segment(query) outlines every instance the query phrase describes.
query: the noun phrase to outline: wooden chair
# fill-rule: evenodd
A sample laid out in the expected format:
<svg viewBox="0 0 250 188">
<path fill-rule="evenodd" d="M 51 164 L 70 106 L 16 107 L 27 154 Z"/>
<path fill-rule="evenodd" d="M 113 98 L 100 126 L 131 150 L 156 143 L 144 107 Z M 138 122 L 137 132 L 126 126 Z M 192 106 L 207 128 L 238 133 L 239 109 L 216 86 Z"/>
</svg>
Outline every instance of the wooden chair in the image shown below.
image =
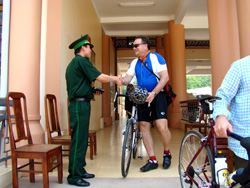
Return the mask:
<svg viewBox="0 0 250 188">
<path fill-rule="evenodd" d="M 62 135 L 61 132 L 59 117 L 57 107 L 57 103 L 56 96 L 52 94 L 46 94 L 44 98 L 45 110 L 45 114 L 46 124 L 48 143 L 51 144 L 59 144 L 63 145 L 63 149 L 62 150 L 63 152 L 63 156 L 69 156 L 70 147 L 71 143 L 71 136 L 69 135 Z"/>
<path fill-rule="evenodd" d="M 96 135 L 96 131 L 94 130 L 89 130 L 88 141 L 88 145 L 90 148 L 90 159 L 93 160 L 93 154 L 96 155 L 97 155 L 97 148 Z M 68 116 L 68 125 L 69 135 L 71 135 L 71 131 L 69 119 L 69 112 L 67 108 Z M 67 107 L 69 104 L 69 100 L 67 100 Z"/>
<path fill-rule="evenodd" d="M 96 155 L 97 155 L 97 150 L 96 135 L 96 131 L 92 130 L 89 130 L 89 134 L 88 137 L 89 141 L 88 142 L 88 146 L 90 146 L 90 159 L 93 160 L 93 154 Z"/>
<path fill-rule="evenodd" d="M 207 115 L 205 114 L 204 113 L 201 107 L 200 106 L 199 115 L 199 121 L 197 122 L 191 122 L 185 123 L 185 132 L 186 134 L 188 127 L 190 130 L 194 128 L 198 128 L 200 130 L 198 131 L 205 135 L 207 135 Z"/>
<path fill-rule="evenodd" d="M 49 188 L 49 178 L 48 173 L 52 171 L 56 168 L 58 168 L 58 182 L 62 183 L 63 174 L 62 161 L 62 145 L 37 144 L 33 144 L 29 126 L 28 116 L 26 102 L 26 98 L 23 93 L 15 92 L 9 92 L 6 98 L 6 102 L 8 121 L 10 135 L 12 166 L 12 171 L 13 187 L 18 188 L 18 172 L 29 172 L 30 182 L 35 182 L 35 173 L 43 173 L 43 188 Z M 22 165 L 18 164 L 18 159 L 27 159 L 30 161 L 27 163 Z M 34 164 L 42 164 L 41 170 L 35 170 Z M 52 159 L 57 158 L 56 162 L 49 162 L 53 160 Z M 34 160 L 42 161 L 40 162 L 35 162 Z"/>
</svg>

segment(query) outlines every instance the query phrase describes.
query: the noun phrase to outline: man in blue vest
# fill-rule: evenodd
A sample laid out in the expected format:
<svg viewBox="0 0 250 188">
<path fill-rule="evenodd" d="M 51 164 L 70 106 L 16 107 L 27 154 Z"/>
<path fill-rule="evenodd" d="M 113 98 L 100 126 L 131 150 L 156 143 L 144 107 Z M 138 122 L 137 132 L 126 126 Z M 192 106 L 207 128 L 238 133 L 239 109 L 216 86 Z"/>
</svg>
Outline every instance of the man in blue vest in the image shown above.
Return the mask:
<svg viewBox="0 0 250 188">
<path fill-rule="evenodd" d="M 138 87 L 139 86 L 148 90 L 149 94 L 147 98 L 146 103 L 138 106 L 138 120 L 140 124 L 140 128 L 142 133 L 143 142 L 149 157 L 148 163 L 139 169 L 143 172 L 158 168 L 158 162 L 156 158 L 153 146 L 153 140 L 151 132 L 151 122 L 155 122 L 156 126 L 158 129 L 162 143 L 164 148 L 163 157 L 163 162 L 162 164 L 164 169 L 170 168 L 171 163 L 170 144 L 171 138 L 171 134 L 168 128 L 167 117 L 167 108 L 166 95 L 163 89 L 168 81 L 169 77 L 165 60 L 160 54 L 151 52 L 149 50 L 149 39 L 144 36 L 139 36 L 135 38 L 133 45 L 133 49 L 137 58 L 132 61 L 126 74 L 122 79 L 122 84 L 127 85 L 131 80 L 136 75 Z M 159 81 L 155 75 L 157 75 L 160 79 Z"/>
</svg>

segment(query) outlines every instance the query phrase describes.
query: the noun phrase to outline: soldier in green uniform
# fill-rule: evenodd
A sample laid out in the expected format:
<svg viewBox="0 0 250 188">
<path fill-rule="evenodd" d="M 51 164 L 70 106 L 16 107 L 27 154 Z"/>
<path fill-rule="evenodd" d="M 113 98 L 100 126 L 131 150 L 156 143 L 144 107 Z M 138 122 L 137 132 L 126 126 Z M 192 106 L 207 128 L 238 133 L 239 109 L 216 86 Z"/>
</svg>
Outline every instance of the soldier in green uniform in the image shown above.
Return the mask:
<svg viewBox="0 0 250 188">
<path fill-rule="evenodd" d="M 86 163 L 85 158 L 88 145 L 88 134 L 89 128 L 90 110 L 91 108 L 90 101 L 93 97 L 91 82 L 97 80 L 101 82 L 115 82 L 121 86 L 119 77 L 103 74 L 96 69 L 89 60 L 91 56 L 93 46 L 88 40 L 88 34 L 70 44 L 69 48 L 75 50 L 75 56 L 72 60 L 68 66 L 66 70 L 66 78 L 68 97 L 70 103 L 68 107 L 69 112 L 70 128 L 72 129 L 71 136 L 71 145 L 69 159 L 69 166 L 68 170 L 69 174 L 67 178 L 68 183 L 73 185 L 82 186 L 88 186 L 91 184 L 83 179 L 93 178 L 96 175 L 87 173 L 85 169 Z M 96 94 L 100 94 L 99 92 Z"/>
</svg>

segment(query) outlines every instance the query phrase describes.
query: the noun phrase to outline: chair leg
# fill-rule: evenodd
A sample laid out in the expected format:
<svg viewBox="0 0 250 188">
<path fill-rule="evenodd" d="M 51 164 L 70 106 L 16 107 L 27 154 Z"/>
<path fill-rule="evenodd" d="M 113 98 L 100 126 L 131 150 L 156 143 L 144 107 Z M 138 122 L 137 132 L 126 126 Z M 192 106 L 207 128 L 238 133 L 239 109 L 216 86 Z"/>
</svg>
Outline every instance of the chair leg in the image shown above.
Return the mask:
<svg viewBox="0 0 250 188">
<path fill-rule="evenodd" d="M 49 160 L 51 160 L 46 157 L 45 156 L 42 160 L 42 164 L 43 178 L 43 188 L 49 188 L 49 179 L 48 172 L 49 174 L 48 170 L 49 168 L 48 164 L 49 166 Z"/>
<path fill-rule="evenodd" d="M 231 152 L 230 148 L 228 151 L 227 160 L 228 165 L 229 173 L 232 173 L 234 169 L 234 165 L 233 162 L 234 164 L 233 158 L 234 154 L 232 150 Z"/>
<path fill-rule="evenodd" d="M 63 167 L 62 156 L 60 152 L 57 156 L 57 161 L 60 165 L 58 167 L 58 181 L 59 183 L 63 183 Z"/>
<path fill-rule="evenodd" d="M 187 131 L 187 125 L 185 125 L 185 134 Z"/>
<path fill-rule="evenodd" d="M 29 167 L 30 171 L 34 171 L 34 159 L 30 159 L 29 161 L 30 163 Z M 35 182 L 35 173 L 34 172 L 30 172 L 30 182 Z"/>
<path fill-rule="evenodd" d="M 89 138 L 90 138 L 90 159 L 93 160 L 93 135 L 91 134 Z"/>
<path fill-rule="evenodd" d="M 18 188 L 19 184 L 18 186 L 18 179 L 17 164 L 17 159 L 15 158 L 14 160 L 12 157 L 12 174 L 13 188 Z"/>
<path fill-rule="evenodd" d="M 96 137 L 96 133 L 94 136 L 94 155 L 97 155 L 97 146 Z"/>
</svg>

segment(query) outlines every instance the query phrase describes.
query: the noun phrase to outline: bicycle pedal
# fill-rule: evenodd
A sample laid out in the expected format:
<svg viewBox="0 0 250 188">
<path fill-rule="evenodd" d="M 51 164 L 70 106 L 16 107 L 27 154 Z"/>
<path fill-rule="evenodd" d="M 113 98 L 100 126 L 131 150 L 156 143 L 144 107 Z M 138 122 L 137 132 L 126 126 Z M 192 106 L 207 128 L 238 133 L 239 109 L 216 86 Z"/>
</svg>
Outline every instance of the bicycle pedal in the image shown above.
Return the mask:
<svg viewBox="0 0 250 188">
<path fill-rule="evenodd" d="M 186 182 L 184 183 L 191 184 L 192 180 L 190 179 L 185 179 L 184 181 Z"/>
<path fill-rule="evenodd" d="M 143 159 L 143 156 L 139 156 L 136 158 Z"/>
</svg>

